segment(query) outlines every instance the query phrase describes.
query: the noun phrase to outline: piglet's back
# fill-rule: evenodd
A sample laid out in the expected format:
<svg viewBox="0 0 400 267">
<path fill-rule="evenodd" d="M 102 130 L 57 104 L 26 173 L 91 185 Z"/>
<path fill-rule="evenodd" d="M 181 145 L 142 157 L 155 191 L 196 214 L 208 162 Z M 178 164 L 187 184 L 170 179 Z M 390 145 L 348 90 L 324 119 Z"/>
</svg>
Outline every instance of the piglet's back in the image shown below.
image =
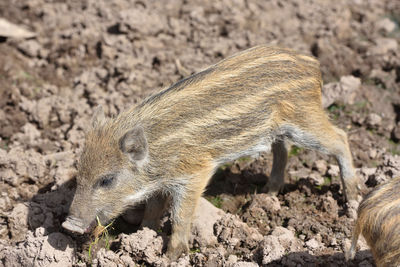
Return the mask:
<svg viewBox="0 0 400 267">
<path fill-rule="evenodd" d="M 207 153 L 209 157 L 216 158 L 246 150 L 250 146 L 256 146 L 260 139 L 266 136 L 284 121 L 297 120 L 307 120 L 307 108 L 314 112 L 321 112 L 321 77 L 318 61 L 311 57 L 300 54 L 292 50 L 264 45 L 255 47 L 232 56 L 200 72 L 180 81 L 168 88 L 150 97 L 138 106 L 120 115 L 115 122 L 122 132 L 129 130 L 133 124 L 141 124 L 145 131 L 151 148 L 161 151 L 149 151 L 155 154 L 162 153 L 161 149 L 185 153 L 184 148 L 189 149 L 195 153 Z"/>
</svg>

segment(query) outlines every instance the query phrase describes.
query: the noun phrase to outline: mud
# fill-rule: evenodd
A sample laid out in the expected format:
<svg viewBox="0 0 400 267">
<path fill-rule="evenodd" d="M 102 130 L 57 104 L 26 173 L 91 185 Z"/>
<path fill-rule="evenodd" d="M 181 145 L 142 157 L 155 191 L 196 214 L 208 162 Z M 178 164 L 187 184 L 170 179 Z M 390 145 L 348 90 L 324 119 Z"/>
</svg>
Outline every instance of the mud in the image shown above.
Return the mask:
<svg viewBox="0 0 400 267">
<path fill-rule="evenodd" d="M 345 263 L 343 251 L 349 244 L 355 213 L 346 210 L 336 163 L 331 157 L 295 147 L 291 149 L 284 190 L 276 198 L 260 193 L 271 169 L 271 155 L 263 154 L 257 159 L 243 158 L 219 169 L 208 188 L 197 212 L 189 253 L 172 264 L 163 256 L 171 229 L 167 213 L 160 230 L 138 229 L 143 206 L 117 219 L 108 235 L 95 243 L 93 237 L 71 235 L 60 227 L 68 211 L 75 188 L 74 180 L 77 160 L 83 144 L 85 129 L 95 106 L 101 104 L 111 116 L 139 102 L 145 97 L 236 52 L 258 44 L 270 43 L 283 45 L 317 57 L 321 63 L 324 82 L 323 103 L 333 122 L 347 132 L 358 173 L 369 189 L 400 174 L 400 24 L 400 3 L 391 0 L 313 1 L 288 0 L 254 1 L 171 1 L 166 5 L 158 1 L 93 1 L 3 0 L 0 4 L 0 16 L 17 25 L 22 25 L 36 35 L 29 39 L 0 37 L 0 266 L 168 266 L 375 266 L 366 243 L 360 240 L 359 249 L 353 262 Z"/>
</svg>

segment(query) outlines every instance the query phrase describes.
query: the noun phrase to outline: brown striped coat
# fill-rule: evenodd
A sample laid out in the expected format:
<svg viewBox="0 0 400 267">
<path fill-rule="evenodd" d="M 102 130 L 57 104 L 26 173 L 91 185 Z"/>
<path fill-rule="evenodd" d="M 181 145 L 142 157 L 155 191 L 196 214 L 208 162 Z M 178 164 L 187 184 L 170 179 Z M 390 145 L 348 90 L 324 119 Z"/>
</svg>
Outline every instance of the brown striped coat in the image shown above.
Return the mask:
<svg viewBox="0 0 400 267">
<path fill-rule="evenodd" d="M 358 216 L 352 239 L 351 249 L 346 254 L 347 259 L 353 259 L 355 255 L 357 242 L 360 234 L 364 236 L 369 246 L 378 267 L 391 267 L 400 266 L 400 176 L 399 176 L 377 187 L 369 193 L 361 203 L 358 210 Z"/>
</svg>

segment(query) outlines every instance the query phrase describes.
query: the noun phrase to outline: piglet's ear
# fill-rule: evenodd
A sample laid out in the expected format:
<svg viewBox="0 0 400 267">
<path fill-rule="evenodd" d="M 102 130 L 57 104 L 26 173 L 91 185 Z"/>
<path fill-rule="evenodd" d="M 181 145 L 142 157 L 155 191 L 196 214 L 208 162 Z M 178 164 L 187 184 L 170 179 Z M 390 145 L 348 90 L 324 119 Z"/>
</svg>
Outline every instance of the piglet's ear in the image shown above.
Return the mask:
<svg viewBox="0 0 400 267">
<path fill-rule="evenodd" d="M 121 151 L 128 155 L 132 161 L 138 161 L 143 160 L 147 157 L 148 151 L 148 145 L 144 131 L 142 127 L 138 126 L 136 126 L 136 127 L 124 134 L 119 141 L 119 144 Z"/>
<path fill-rule="evenodd" d="M 91 124 L 93 128 L 95 128 L 102 125 L 105 121 L 106 119 L 103 108 L 101 105 L 100 105 L 95 108 L 91 121 Z"/>
</svg>

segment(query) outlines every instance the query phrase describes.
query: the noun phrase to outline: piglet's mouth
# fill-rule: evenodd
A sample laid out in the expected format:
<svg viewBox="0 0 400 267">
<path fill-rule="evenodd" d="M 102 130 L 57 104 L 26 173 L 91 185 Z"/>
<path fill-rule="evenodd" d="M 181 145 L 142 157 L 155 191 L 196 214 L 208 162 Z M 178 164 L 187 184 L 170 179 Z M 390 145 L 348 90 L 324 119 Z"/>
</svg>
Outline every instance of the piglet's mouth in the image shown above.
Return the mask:
<svg viewBox="0 0 400 267">
<path fill-rule="evenodd" d="M 62 227 L 72 232 L 77 232 L 75 233 L 83 234 L 91 232 L 95 226 L 96 225 L 96 221 L 94 219 L 90 225 L 85 227 L 83 223 L 80 219 L 77 218 L 72 216 L 68 216 L 64 222 L 62 223 Z"/>
</svg>

